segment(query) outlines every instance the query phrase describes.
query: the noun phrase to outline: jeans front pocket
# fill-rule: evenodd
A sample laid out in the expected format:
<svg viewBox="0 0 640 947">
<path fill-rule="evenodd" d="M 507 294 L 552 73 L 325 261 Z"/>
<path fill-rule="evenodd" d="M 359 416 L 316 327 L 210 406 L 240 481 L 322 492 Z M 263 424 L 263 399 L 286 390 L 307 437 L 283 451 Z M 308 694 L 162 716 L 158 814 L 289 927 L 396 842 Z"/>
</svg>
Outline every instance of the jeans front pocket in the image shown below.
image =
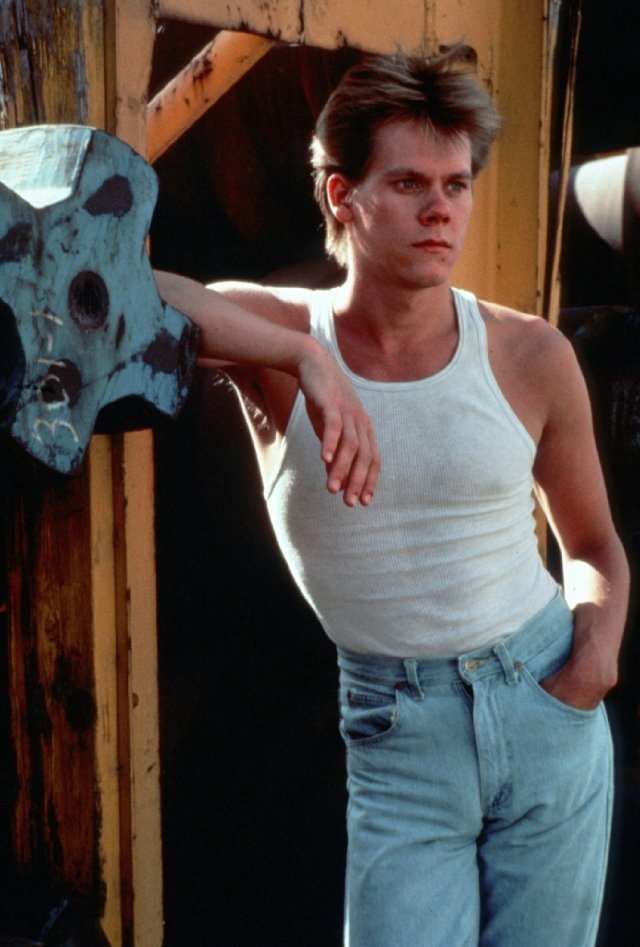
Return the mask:
<svg viewBox="0 0 640 947">
<path fill-rule="evenodd" d="M 399 692 L 394 688 L 370 688 L 349 683 L 342 686 L 340 694 L 340 705 L 341 717 L 340 730 L 346 745 L 363 745 L 377 743 L 389 736 L 397 727 L 399 716 Z"/>
<path fill-rule="evenodd" d="M 541 671 L 525 666 L 522 671 L 523 679 L 537 698 L 546 702 L 551 710 L 556 710 L 572 716 L 577 719 L 585 721 L 597 716 L 601 708 L 601 704 L 591 709 L 581 709 L 558 699 L 550 693 L 540 683 L 563 667 L 564 661 L 556 661 L 550 668 L 548 667 Z"/>
<path fill-rule="evenodd" d="M 546 675 L 538 680 L 524 667 L 523 674 L 523 678 L 538 698 L 547 702 L 550 707 L 563 712 L 580 719 L 587 720 L 597 716 L 601 709 L 601 704 L 591 709 L 582 709 L 569 704 L 560 700 L 545 690 L 539 681 L 550 675 Z"/>
</svg>

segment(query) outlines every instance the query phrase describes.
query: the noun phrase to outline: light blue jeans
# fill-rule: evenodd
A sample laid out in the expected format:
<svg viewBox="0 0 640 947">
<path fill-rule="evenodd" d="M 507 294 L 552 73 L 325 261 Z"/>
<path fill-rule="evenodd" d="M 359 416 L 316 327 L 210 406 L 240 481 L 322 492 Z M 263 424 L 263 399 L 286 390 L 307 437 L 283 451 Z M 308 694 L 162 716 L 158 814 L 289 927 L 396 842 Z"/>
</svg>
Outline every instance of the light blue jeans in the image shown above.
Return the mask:
<svg viewBox="0 0 640 947">
<path fill-rule="evenodd" d="M 347 748 L 349 798 L 345 947 L 592 947 L 596 938 L 607 860 L 612 802 L 612 746 L 605 710 L 581 711 L 557 701 L 537 683 L 563 665 L 570 654 L 574 618 L 560 594 L 541 613 L 493 649 L 440 660 L 394 659 L 339 651 L 341 728 Z"/>
</svg>

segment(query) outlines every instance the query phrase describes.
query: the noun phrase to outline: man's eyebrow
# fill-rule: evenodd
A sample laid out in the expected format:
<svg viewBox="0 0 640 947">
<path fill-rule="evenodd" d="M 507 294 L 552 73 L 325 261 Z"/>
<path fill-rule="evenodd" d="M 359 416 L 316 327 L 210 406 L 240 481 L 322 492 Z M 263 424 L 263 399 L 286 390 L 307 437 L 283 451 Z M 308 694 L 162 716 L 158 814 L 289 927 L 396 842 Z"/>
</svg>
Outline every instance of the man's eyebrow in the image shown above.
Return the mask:
<svg viewBox="0 0 640 947">
<path fill-rule="evenodd" d="M 420 171 L 409 167 L 398 167 L 385 172 L 384 177 L 388 179 L 400 177 L 410 177 L 419 180 L 428 180 L 433 175 L 427 175 Z M 473 180 L 473 172 L 467 168 L 449 173 L 443 176 L 447 179 L 458 179 Z"/>
</svg>

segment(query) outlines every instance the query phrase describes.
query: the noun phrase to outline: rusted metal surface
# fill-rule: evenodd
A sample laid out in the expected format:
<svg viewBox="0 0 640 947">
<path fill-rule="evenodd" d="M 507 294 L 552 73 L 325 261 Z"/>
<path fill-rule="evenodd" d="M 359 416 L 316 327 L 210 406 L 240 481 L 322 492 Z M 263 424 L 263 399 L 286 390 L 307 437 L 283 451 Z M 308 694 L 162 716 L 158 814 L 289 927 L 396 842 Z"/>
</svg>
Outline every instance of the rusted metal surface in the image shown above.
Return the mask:
<svg viewBox="0 0 640 947">
<path fill-rule="evenodd" d="M 156 198 L 157 186 L 153 170 L 125 144 L 103 132 L 79 126 L 57 125 L 6 131 L 0 134 L 0 294 L 6 318 L 13 318 L 21 345 L 12 344 L 24 373 L 12 408 L 7 402 L 16 394 L 16 369 L 8 365 L 8 382 L 4 382 L 5 426 L 28 453 L 62 473 L 74 472 L 82 462 L 100 408 L 129 396 L 139 396 L 164 413 L 175 415 L 186 397 L 198 335 L 190 322 L 158 298 L 144 244 Z"/>
</svg>

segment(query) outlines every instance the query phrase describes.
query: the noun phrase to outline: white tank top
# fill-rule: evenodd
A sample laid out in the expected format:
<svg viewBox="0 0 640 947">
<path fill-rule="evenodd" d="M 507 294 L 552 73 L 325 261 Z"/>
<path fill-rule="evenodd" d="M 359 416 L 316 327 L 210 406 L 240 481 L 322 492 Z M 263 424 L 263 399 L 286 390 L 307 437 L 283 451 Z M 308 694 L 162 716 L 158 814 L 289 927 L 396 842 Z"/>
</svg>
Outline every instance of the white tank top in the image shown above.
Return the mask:
<svg viewBox="0 0 640 947">
<path fill-rule="evenodd" d="M 383 464 L 376 494 L 371 506 L 351 508 L 325 490 L 325 471 L 319 456 L 319 443 L 308 419 L 302 394 L 298 393 L 276 465 L 264 488 L 273 528 L 292 575 L 330 637 L 337 645 L 356 652 L 404 657 L 451 657 L 474 649 L 491 646 L 515 630 L 548 603 L 559 587 L 541 564 L 535 535 L 532 470 L 536 446 L 501 392 L 489 365 L 485 327 L 473 294 L 453 289 L 460 338 L 453 358 L 439 373 L 418 381 L 381 383 L 357 376 L 344 364 L 336 341 L 332 305 L 335 289 L 314 293 L 310 332 L 337 358 L 373 421 Z"/>
</svg>

